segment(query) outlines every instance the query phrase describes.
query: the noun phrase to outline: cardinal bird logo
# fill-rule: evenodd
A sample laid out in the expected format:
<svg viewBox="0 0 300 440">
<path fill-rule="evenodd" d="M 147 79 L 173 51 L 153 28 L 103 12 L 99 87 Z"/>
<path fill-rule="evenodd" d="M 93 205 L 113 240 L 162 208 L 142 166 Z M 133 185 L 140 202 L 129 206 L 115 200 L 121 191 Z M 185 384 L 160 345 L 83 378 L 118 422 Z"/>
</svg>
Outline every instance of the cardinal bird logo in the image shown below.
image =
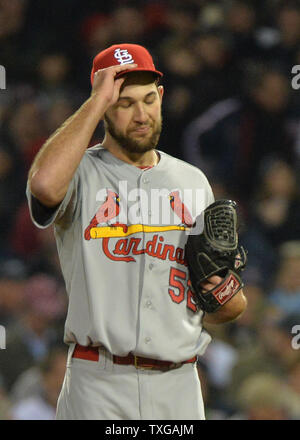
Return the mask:
<svg viewBox="0 0 300 440">
<path fill-rule="evenodd" d="M 189 228 L 193 227 L 194 223 L 192 216 L 187 208 L 181 200 L 180 191 L 174 191 L 169 194 L 170 205 L 172 210 L 174 211 L 181 221 L 181 223 L 172 225 L 168 224 L 156 225 L 146 225 L 140 223 L 140 218 L 137 219 L 137 223 L 135 223 L 128 225 L 115 220 L 119 215 L 121 210 L 124 210 L 124 205 L 120 199 L 118 194 L 110 189 L 106 189 L 106 196 L 104 201 L 84 231 L 84 236 L 85 240 L 97 239 L 101 238 L 105 239 L 126 237 L 136 233 L 156 233 L 174 230 L 180 231 L 184 231 Z M 102 241 L 106 246 L 106 240 Z"/>
<path fill-rule="evenodd" d="M 182 201 L 181 200 L 180 196 L 179 191 L 174 191 L 169 194 L 170 204 L 172 209 L 181 220 L 181 224 L 186 226 L 188 227 L 192 227 L 194 223 L 193 219 L 189 211 Z"/>
<path fill-rule="evenodd" d="M 119 205 L 120 199 L 118 194 L 108 189 L 107 192 L 107 196 L 103 204 L 99 208 L 97 212 L 91 221 L 89 225 L 85 230 L 84 236 L 86 240 L 91 240 L 90 231 L 91 229 L 102 223 L 107 223 L 111 220 L 118 216 L 120 211 L 120 203 Z M 119 223 L 115 223 L 110 226 L 121 226 L 126 233 L 128 226 L 124 224 Z"/>
</svg>

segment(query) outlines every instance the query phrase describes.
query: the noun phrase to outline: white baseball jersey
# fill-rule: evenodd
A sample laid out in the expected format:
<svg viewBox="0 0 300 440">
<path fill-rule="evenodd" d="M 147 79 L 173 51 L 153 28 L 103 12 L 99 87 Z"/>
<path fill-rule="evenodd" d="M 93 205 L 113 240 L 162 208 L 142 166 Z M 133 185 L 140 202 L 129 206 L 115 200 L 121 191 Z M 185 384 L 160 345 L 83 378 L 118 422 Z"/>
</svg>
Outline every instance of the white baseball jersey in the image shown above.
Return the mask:
<svg viewBox="0 0 300 440">
<path fill-rule="evenodd" d="M 203 312 L 197 310 L 193 301 L 187 266 L 184 255 L 187 233 L 197 215 L 214 201 L 212 190 L 204 174 L 195 167 L 160 151 L 160 162 L 152 168 L 141 169 L 117 158 L 99 145 L 87 150 L 69 186 L 66 196 L 56 210 L 42 209 L 39 203 L 33 198 L 27 184 L 27 195 L 32 218 L 36 226 L 44 229 L 55 222 L 55 234 L 59 257 L 69 299 L 64 338 L 65 343 L 77 342 L 82 345 L 102 345 L 114 355 L 125 356 L 130 352 L 138 356 L 179 362 L 203 353 L 211 338 L 201 327 Z"/>
</svg>

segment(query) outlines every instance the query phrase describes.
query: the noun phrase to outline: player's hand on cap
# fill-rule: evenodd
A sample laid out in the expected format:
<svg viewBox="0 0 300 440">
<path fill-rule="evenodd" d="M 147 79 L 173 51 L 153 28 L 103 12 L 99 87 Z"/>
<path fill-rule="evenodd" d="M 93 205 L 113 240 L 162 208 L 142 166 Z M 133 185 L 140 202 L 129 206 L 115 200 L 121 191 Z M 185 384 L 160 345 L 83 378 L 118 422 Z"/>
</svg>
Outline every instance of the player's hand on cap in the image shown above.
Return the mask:
<svg viewBox="0 0 300 440">
<path fill-rule="evenodd" d="M 125 80 L 125 76 L 118 78 L 115 76 L 123 71 L 132 69 L 137 67 L 137 64 L 133 63 L 131 64 L 119 65 L 111 66 L 107 68 L 101 69 L 95 72 L 93 80 L 92 95 L 97 95 L 100 99 L 106 103 L 107 108 L 115 104 L 119 97 L 120 89 L 122 85 Z"/>
</svg>

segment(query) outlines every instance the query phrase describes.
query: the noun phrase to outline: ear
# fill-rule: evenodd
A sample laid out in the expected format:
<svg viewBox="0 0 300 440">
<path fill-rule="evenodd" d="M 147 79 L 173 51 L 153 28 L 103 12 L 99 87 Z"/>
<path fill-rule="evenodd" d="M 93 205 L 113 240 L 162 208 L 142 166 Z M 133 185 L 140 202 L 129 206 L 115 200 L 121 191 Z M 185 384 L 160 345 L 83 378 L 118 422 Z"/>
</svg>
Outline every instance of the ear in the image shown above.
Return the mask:
<svg viewBox="0 0 300 440">
<path fill-rule="evenodd" d="M 159 97 L 160 95 L 160 99 L 162 102 L 162 98 L 164 94 L 164 87 L 161 85 L 159 85 L 158 87 Z"/>
</svg>

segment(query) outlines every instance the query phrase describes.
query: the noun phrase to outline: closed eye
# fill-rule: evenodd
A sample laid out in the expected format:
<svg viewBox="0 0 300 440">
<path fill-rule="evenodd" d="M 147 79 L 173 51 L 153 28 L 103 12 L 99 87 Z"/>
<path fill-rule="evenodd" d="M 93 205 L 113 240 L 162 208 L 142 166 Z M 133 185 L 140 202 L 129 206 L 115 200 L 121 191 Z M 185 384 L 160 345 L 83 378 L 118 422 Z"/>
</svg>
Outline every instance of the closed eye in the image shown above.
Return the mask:
<svg viewBox="0 0 300 440">
<path fill-rule="evenodd" d="M 146 95 L 144 102 L 147 104 L 151 104 L 155 102 L 157 98 L 157 96 L 156 92 L 153 91 L 151 92 L 150 93 Z"/>
<path fill-rule="evenodd" d="M 156 99 L 156 97 L 150 96 L 152 97 L 147 99 L 146 98 L 145 103 L 149 105 L 154 103 Z"/>
<path fill-rule="evenodd" d="M 129 108 L 135 101 L 129 97 L 120 97 L 118 101 L 118 106 L 122 108 Z M 156 101 L 157 97 L 157 93 L 153 91 L 149 92 L 144 98 L 144 103 L 148 105 L 150 105 L 154 103 Z"/>
<path fill-rule="evenodd" d="M 121 107 L 124 108 L 129 108 L 132 104 L 132 102 L 128 100 L 119 100 L 121 101 L 117 104 Z"/>
</svg>

